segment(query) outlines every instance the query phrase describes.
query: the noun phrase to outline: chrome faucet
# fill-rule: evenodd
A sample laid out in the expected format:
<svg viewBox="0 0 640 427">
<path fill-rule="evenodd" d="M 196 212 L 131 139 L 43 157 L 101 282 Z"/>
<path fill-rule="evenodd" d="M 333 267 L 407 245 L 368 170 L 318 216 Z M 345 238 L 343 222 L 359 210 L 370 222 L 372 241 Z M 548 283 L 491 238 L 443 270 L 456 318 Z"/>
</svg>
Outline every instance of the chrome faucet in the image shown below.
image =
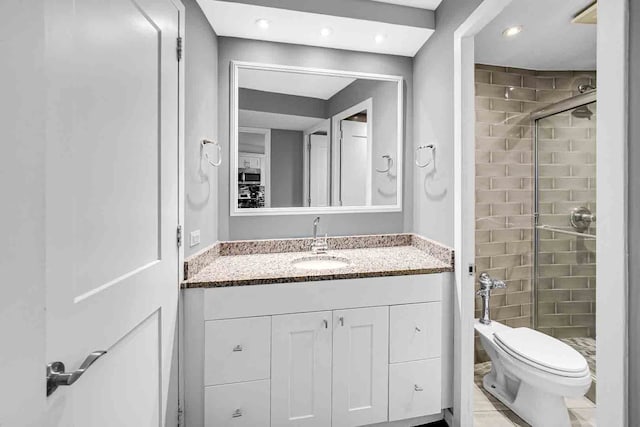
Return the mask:
<svg viewBox="0 0 640 427">
<path fill-rule="evenodd" d="M 326 234 L 324 239 L 319 239 L 317 235 L 318 225 L 320 221 L 320 217 L 315 217 L 313 224 L 313 239 L 311 249 L 314 254 L 322 254 L 327 252 L 328 248 L 327 239 Z"/>
<path fill-rule="evenodd" d="M 479 278 L 480 288 L 476 293 L 478 295 L 482 298 L 482 316 L 479 321 L 483 324 L 487 325 L 491 323 L 490 316 L 490 298 L 492 289 L 501 288 L 506 288 L 505 282 L 501 280 L 493 279 L 485 272 L 481 273 Z"/>
</svg>

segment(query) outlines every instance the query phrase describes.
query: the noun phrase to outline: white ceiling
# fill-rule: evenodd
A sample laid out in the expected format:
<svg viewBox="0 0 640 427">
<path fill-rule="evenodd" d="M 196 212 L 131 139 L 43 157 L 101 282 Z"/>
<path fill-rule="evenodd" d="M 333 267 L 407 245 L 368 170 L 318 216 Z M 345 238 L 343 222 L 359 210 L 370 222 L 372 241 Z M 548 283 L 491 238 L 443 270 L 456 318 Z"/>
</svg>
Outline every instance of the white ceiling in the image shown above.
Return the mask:
<svg viewBox="0 0 640 427">
<path fill-rule="evenodd" d="M 475 43 L 476 63 L 540 70 L 596 70 L 596 25 L 572 24 L 571 20 L 575 15 L 590 4 L 593 0 L 515 0 L 496 18 L 476 36 Z M 503 29 L 517 25 L 523 25 L 523 32 L 513 37 L 507 38 L 502 36 Z"/>
<path fill-rule="evenodd" d="M 432 10 L 436 10 L 442 1 L 443 0 L 372 0 L 374 1 L 393 4 L 425 9 Z"/>
<path fill-rule="evenodd" d="M 434 31 L 430 29 L 350 18 L 259 6 L 240 3 L 209 0 L 197 0 L 208 20 L 218 35 L 225 36 L 342 49 L 413 57 Z M 271 23 L 268 29 L 261 29 L 256 24 L 257 19 L 266 19 Z M 330 27 L 333 33 L 328 37 L 321 37 L 320 30 L 324 27 Z M 376 43 L 375 38 L 378 33 L 385 36 L 384 42 Z"/>
<path fill-rule="evenodd" d="M 298 116 L 274 113 L 245 110 L 238 110 L 238 120 L 239 126 L 244 127 L 266 128 L 273 129 L 292 130 L 303 131 L 311 128 L 326 119 L 324 119 Z"/>
<path fill-rule="evenodd" d="M 355 78 L 287 72 L 247 69 L 239 69 L 239 87 L 244 88 L 277 93 L 300 96 L 322 99 L 327 100 L 335 94 L 356 80 Z"/>
</svg>

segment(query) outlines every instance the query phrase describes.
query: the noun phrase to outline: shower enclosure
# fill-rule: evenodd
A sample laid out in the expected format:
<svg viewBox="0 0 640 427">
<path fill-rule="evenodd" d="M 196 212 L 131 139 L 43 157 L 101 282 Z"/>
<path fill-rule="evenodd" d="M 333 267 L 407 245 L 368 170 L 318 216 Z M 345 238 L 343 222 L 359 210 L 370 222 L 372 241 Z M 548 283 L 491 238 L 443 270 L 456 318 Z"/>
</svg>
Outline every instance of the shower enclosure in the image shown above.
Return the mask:
<svg viewBox="0 0 640 427">
<path fill-rule="evenodd" d="M 586 357 L 592 372 L 594 383 L 588 397 L 595 402 L 595 349 L 596 229 L 596 90 L 591 90 L 531 113 L 534 135 L 534 167 L 533 312 L 533 324 L 536 329 L 562 340 L 573 347 Z"/>
</svg>

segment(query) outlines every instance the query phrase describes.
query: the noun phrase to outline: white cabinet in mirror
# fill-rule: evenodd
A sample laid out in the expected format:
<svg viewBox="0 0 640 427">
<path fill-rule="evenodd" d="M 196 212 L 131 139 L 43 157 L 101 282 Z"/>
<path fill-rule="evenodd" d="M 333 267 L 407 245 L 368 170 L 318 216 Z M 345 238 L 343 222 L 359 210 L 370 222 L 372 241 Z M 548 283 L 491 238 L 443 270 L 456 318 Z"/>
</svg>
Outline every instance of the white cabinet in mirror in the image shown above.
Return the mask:
<svg viewBox="0 0 640 427">
<path fill-rule="evenodd" d="M 232 61 L 231 65 L 230 204 L 232 216 L 402 211 L 403 108 L 403 78 L 396 76 Z"/>
</svg>

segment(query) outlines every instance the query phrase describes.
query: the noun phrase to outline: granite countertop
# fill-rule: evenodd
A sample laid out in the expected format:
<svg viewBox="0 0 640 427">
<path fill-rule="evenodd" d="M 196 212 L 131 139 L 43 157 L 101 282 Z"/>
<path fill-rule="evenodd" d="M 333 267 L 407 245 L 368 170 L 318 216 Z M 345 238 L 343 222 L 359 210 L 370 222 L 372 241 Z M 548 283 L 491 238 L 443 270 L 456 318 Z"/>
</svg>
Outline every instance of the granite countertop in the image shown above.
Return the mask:
<svg viewBox="0 0 640 427">
<path fill-rule="evenodd" d="M 324 256 L 346 258 L 351 262 L 348 266 L 336 269 L 316 270 L 300 269 L 291 263 L 296 259 L 315 256 L 310 250 L 311 239 L 291 239 L 221 242 L 185 260 L 185 279 L 182 288 L 201 288 L 286 283 L 359 278 L 453 272 L 453 250 L 438 243 L 414 234 L 393 234 L 389 235 L 334 237 L 328 239 L 329 251 Z"/>
</svg>

